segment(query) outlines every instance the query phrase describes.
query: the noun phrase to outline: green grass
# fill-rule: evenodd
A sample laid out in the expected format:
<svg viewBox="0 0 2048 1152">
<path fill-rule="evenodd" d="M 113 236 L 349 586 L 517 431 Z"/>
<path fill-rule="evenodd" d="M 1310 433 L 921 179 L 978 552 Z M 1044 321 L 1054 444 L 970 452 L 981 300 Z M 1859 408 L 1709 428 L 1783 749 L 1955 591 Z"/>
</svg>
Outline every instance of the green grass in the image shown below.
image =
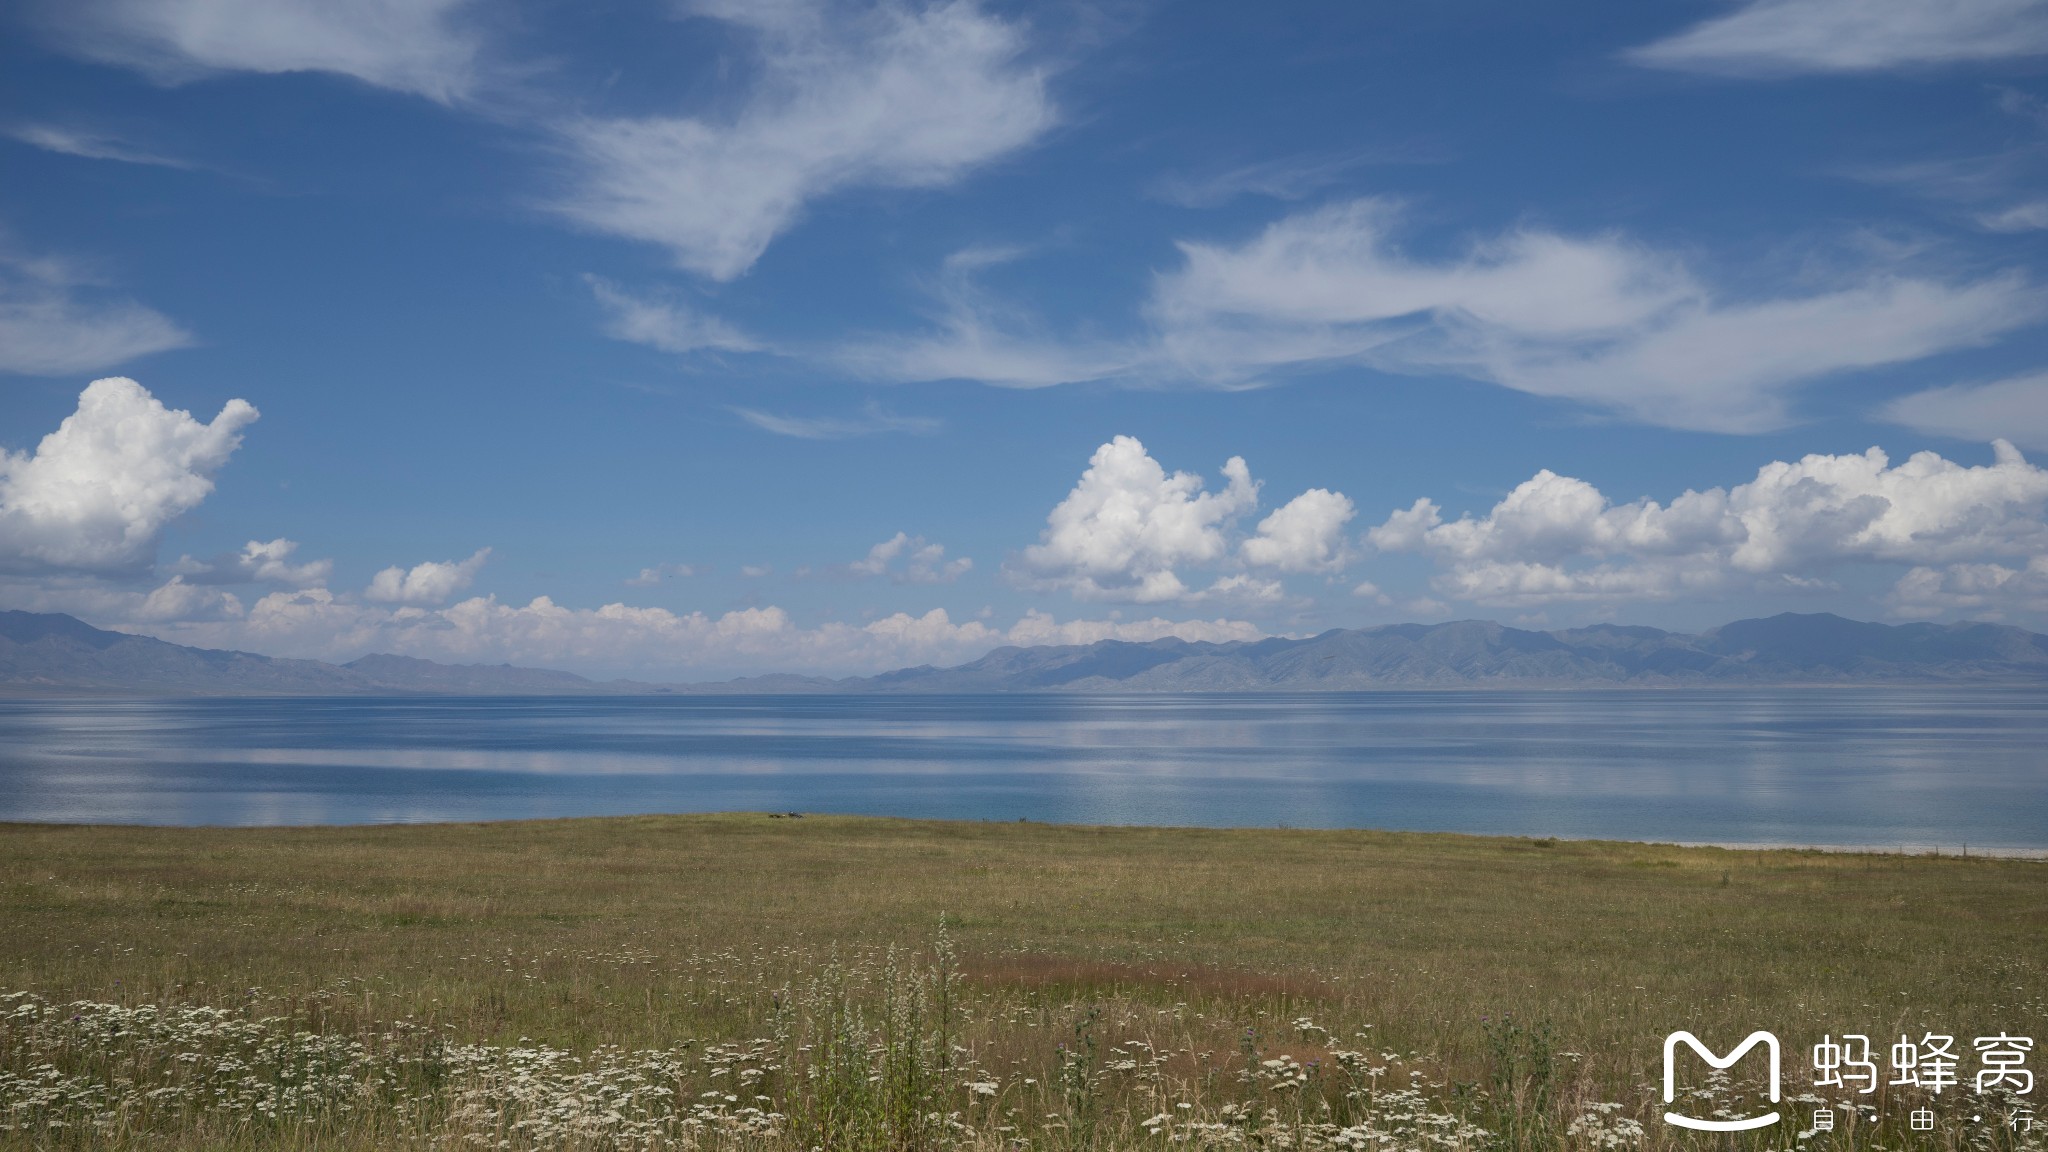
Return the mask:
<svg viewBox="0 0 2048 1152">
<path fill-rule="evenodd" d="M 523 1041 L 583 1053 L 776 1040 L 778 1029 L 857 1027 L 879 1045 L 889 1014 L 930 1010 L 941 916 L 957 958 L 956 1076 L 988 1075 L 1000 1094 L 985 1101 L 950 1084 L 951 1108 L 991 1148 L 1014 1140 L 1108 1146 L 1147 1138 L 1137 1111 L 1190 1103 L 1183 1113 L 1215 1117 L 1226 1103 L 1311 1096 L 1343 1109 L 1335 1052 L 1364 1052 L 1382 1087 L 1415 1071 L 1431 1107 L 1467 1118 L 1513 1147 L 1594 1145 L 1564 1128 L 1593 1101 L 1644 1121 L 1650 1144 L 1668 1143 L 1653 1085 L 1662 1039 L 1685 1027 L 1724 1048 L 1755 1027 L 1786 1039 L 1787 1093 L 1804 1091 L 1807 1051 L 1825 1033 L 2048 1036 L 2048 865 L 2028 861 L 1752 851 L 1395 833 L 1094 828 L 750 814 L 386 828 L 184 829 L 0 826 L 0 987 L 45 1001 L 217 1006 L 316 1034 L 370 1038 L 400 1025 L 454 1044 L 515 1046 Z M 206 1128 L 217 1121 L 167 1115 L 110 1129 L 111 1142 L 368 1140 L 377 1120 L 327 1118 L 314 1127 Z M 1285 1057 L 1332 1079 L 1278 1090 L 1246 1068 Z M 0 1030 L 0 1065 L 28 1067 L 28 1035 Z M 794 1116 L 807 1097 L 795 1078 L 766 1107 Z M 417 1118 L 371 1143 L 425 1140 Z M 1878 1131 L 1817 1139 L 1901 1147 Z M 68 1058 L 90 1062 L 82 1040 L 63 1040 Z M 936 1048 L 903 1067 L 956 1060 Z M 789 1079 L 816 1051 L 785 1056 Z M 1905 1099 L 1883 1095 L 1888 1123 Z"/>
</svg>

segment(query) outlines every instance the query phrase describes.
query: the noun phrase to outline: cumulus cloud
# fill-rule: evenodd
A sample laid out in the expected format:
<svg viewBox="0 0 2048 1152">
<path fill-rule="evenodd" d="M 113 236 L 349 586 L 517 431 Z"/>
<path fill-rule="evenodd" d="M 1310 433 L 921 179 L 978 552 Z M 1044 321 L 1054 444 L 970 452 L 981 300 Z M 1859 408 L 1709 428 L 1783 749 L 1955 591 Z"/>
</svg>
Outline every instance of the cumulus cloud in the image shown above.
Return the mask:
<svg viewBox="0 0 2048 1152">
<path fill-rule="evenodd" d="M 1370 600 L 1377 605 L 1383 607 L 1391 606 L 1394 602 L 1392 598 L 1376 584 L 1370 581 L 1361 581 L 1353 587 L 1351 591 L 1352 595 Z"/>
<path fill-rule="evenodd" d="M 1628 53 L 1628 59 L 1645 66 L 1734 75 L 1774 75 L 1863 72 L 1974 61 L 2031 57 L 2048 53 L 2048 4 L 2038 0 L 1754 0 L 1734 11 Z"/>
<path fill-rule="evenodd" d="M 230 400 L 210 423 L 201 423 L 185 411 L 168 409 L 134 380 L 117 377 L 94 381 L 81 394 L 77 409 L 31 453 L 0 452 L 0 568 L 16 571 L 61 571 L 108 572 L 142 570 L 153 564 L 161 530 L 170 520 L 200 504 L 213 489 L 212 477 L 240 444 L 240 430 L 259 416 L 255 408 L 241 399 Z"/>
<path fill-rule="evenodd" d="M 0 245 L 0 372 L 54 376 L 104 369 L 152 353 L 188 346 L 193 340 L 190 334 L 159 312 L 113 294 L 67 261 L 24 257 Z"/>
<path fill-rule="evenodd" d="M 672 299 L 643 298 L 627 292 L 601 278 L 587 275 L 585 280 L 608 316 L 605 332 L 616 339 L 679 354 L 703 350 L 739 352 L 759 351 L 761 345 L 727 322 Z"/>
<path fill-rule="evenodd" d="M 1235 530 L 1236 521 L 1257 508 L 1259 488 L 1242 457 L 1231 457 L 1223 466 L 1224 487 L 1208 492 L 1200 475 L 1184 472 L 1168 473 L 1133 436 L 1117 436 L 1097 449 L 1075 487 L 1049 514 L 1040 542 L 1027 548 L 1007 569 L 1013 579 L 1026 587 L 1059 590 L 1083 599 L 1149 603 L 1224 600 L 1274 603 L 1285 596 L 1279 581 L 1242 571 L 1225 571 L 1204 587 L 1185 584 L 1179 569 L 1254 567 L 1286 572 L 1335 571 L 1346 561 L 1341 528 L 1355 512 L 1343 494 L 1312 488 L 1267 517 L 1249 537 Z"/>
<path fill-rule="evenodd" d="M 921 5 L 885 4 L 859 13 L 811 3 L 693 5 L 694 13 L 750 32 L 760 52 L 756 87 L 730 117 L 585 118 L 561 125 L 562 144 L 577 169 L 571 189 L 554 205 L 564 216 L 594 230 L 665 246 L 680 266 L 720 281 L 742 275 L 813 200 L 850 187 L 919 188 L 943 186 L 1039 137 L 1055 120 L 1042 71 L 1022 61 L 1025 44 L 1021 28 L 982 11 L 972 0 Z"/>
<path fill-rule="evenodd" d="M 1441 259 L 1408 256 L 1394 243 L 1400 211 L 1386 200 L 1361 199 L 1288 215 L 1242 243 L 1183 242 L 1181 266 L 1156 277 L 1146 311 L 1151 330 L 1142 341 L 1069 347 L 1031 332 L 981 296 L 947 281 L 939 330 L 860 345 L 847 353 L 849 367 L 893 379 L 965 378 L 1018 387 L 1120 377 L 1221 387 L 1250 386 L 1275 373 L 1352 362 L 1403 373 L 1452 373 L 1622 413 L 1648 423 L 1712 431 L 1761 431 L 1789 423 L 1788 399 L 1798 386 L 1836 373 L 1910 361 L 1981 344 L 2048 316 L 2048 296 L 2015 273 L 1958 281 L 1875 273 L 1806 294 L 1730 301 L 1708 290 L 1679 259 L 1614 236 L 1576 237 L 1525 227 Z"/>
<path fill-rule="evenodd" d="M 1221 492 L 1206 492 L 1201 476 L 1184 472 L 1167 473 L 1134 437 L 1119 436 L 1098 448 L 1075 488 L 1051 512 L 1040 542 L 1024 550 L 1022 571 L 1035 583 L 1062 588 L 1080 597 L 1155 602 L 1185 599 L 1192 594 L 1173 569 L 1182 564 L 1214 564 L 1229 552 L 1224 529 L 1238 516 L 1257 507 L 1257 488 L 1242 457 L 1231 457 L 1222 468 L 1227 484 Z"/>
<path fill-rule="evenodd" d="M 399 604 L 419 606 L 442 604 L 468 587 L 489 556 L 491 549 L 486 546 L 461 562 L 423 562 L 408 570 L 397 565 L 378 571 L 363 594 L 365 599 L 377 603 Z"/>
<path fill-rule="evenodd" d="M 943 545 L 927 542 L 923 536 L 913 537 L 899 530 L 894 536 L 871 547 L 865 558 L 847 566 L 852 575 L 867 577 L 887 576 L 895 583 L 922 584 L 951 583 L 972 568 L 972 559 L 963 556 L 947 561 Z"/>
<path fill-rule="evenodd" d="M 1343 527 L 1356 515 L 1353 503 L 1341 494 L 1318 488 L 1306 491 L 1259 522 L 1255 535 L 1244 541 L 1239 550 L 1247 563 L 1287 572 L 1335 571 L 1345 563 Z"/>
<path fill-rule="evenodd" d="M 2015 567 L 1996 563 L 1955 564 L 1939 567 L 1916 566 L 1899 579 L 1888 598 L 1892 614 L 1909 618 L 1925 618 L 1957 613 L 1996 619 L 2012 613 L 2048 614 L 2048 555 L 2038 555 Z"/>
<path fill-rule="evenodd" d="M 219 588 L 189 583 L 181 576 L 175 576 L 164 584 L 148 592 L 130 615 L 131 621 L 143 623 L 235 620 L 245 615 L 245 608 L 240 598 Z"/>
<path fill-rule="evenodd" d="M 51 22 L 60 42 L 81 56 L 134 69 L 161 83 L 180 83 L 223 72 L 242 71 L 260 73 L 323 72 L 349 76 L 368 84 L 451 104 L 468 93 L 477 79 L 479 43 L 462 12 L 469 0 L 74 0 L 53 8 Z"/>
<path fill-rule="evenodd" d="M 1437 591 L 1461 600 L 1510 605 L 1556 601 L 1650 599 L 1751 588 L 1830 588 L 1828 573 L 1850 564 L 1982 564 L 1998 558 L 2032 557 L 2048 548 L 2048 471 L 2030 464 L 2013 445 L 1998 440 L 1993 464 L 1966 467 L 1925 451 L 1894 467 L 1877 447 L 1859 455 L 1816 455 L 1765 465 L 1752 481 L 1728 489 L 1688 490 L 1666 505 L 1647 498 L 1616 505 L 1589 483 L 1543 469 L 1484 514 L 1446 522 L 1437 503 L 1422 498 L 1368 531 L 1366 540 L 1381 552 L 1419 552 L 1438 561 Z"/>
<path fill-rule="evenodd" d="M 186 555 L 164 569 L 180 582 L 201 585 L 260 583 L 289 588 L 323 587 L 332 574 L 332 560 L 322 559 L 295 564 L 290 561 L 300 545 L 291 540 L 280 538 L 269 541 L 249 541 L 240 553 L 203 562 Z"/>
<path fill-rule="evenodd" d="M 1955 385 L 1927 390 L 1900 397 L 1879 409 L 1881 419 L 1934 434 L 1981 442 L 2001 437 L 2028 448 L 2048 449 L 2048 373 L 2036 373 L 1987 383 Z"/>
<path fill-rule="evenodd" d="M 889 412 L 870 400 L 856 416 L 795 416 L 778 414 L 736 406 L 730 410 L 751 425 L 767 432 L 799 439 L 820 440 L 850 439 L 886 433 L 931 434 L 943 428 L 943 422 L 937 418 L 903 415 Z"/>
<path fill-rule="evenodd" d="M 1266 634 L 1249 622 L 1229 620 L 1058 620 L 1032 611 L 1006 630 L 975 620 L 955 623 L 943 608 L 916 615 L 901 613 L 860 625 L 834 622 L 803 627 L 780 607 L 749 608 L 713 615 L 609 604 L 593 609 L 568 608 L 542 596 L 522 606 L 480 596 L 438 609 L 365 605 L 317 589 L 266 595 L 237 617 L 154 624 L 139 629 L 179 642 L 344 661 L 369 652 L 391 652 L 448 662 L 482 662 L 565 668 L 595 674 L 690 679 L 767 672 L 843 675 L 870 673 L 914 664 L 952 664 L 974 659 L 1001 645 L 1084 644 L 1106 639 L 1149 641 L 1171 636 L 1204 641 L 1255 640 Z"/>
</svg>

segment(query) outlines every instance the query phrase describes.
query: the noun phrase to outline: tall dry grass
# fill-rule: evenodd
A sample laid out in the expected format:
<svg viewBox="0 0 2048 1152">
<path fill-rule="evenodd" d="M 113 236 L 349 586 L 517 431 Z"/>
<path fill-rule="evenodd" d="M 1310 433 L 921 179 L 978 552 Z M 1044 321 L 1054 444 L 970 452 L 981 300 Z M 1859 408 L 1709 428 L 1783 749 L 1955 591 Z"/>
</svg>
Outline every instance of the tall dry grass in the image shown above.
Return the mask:
<svg viewBox="0 0 2048 1152">
<path fill-rule="evenodd" d="M 1787 1041 L 1787 1113 L 1802 1123 L 1818 1103 L 1802 1055 L 1824 1033 L 2025 1033 L 2048 1041 L 2041 945 L 2048 940 L 2048 868 L 2035 862 L 1850 856 L 1390 834 L 1078 828 L 723 816 L 383 829 L 205 830 L 8 827 L 0 831 L 0 989 L 0 1105 L 6 1146 L 971 1148 L 1346 1147 L 1532 1152 L 1678 1145 L 1832 1149 L 2019 1149 L 2029 1136 L 1967 1118 L 1989 1102 L 1953 1091 L 1932 1102 L 1946 1118 L 1932 1135 L 1898 1130 L 1924 1094 L 1894 1087 L 1839 1107 L 1835 1132 L 1684 1138 L 1659 1121 L 1660 1038 L 1683 1026 L 1722 1046 L 1761 1026 Z M 1758 1085 L 1700 1076 L 1689 1108 L 1748 1108 Z"/>
</svg>

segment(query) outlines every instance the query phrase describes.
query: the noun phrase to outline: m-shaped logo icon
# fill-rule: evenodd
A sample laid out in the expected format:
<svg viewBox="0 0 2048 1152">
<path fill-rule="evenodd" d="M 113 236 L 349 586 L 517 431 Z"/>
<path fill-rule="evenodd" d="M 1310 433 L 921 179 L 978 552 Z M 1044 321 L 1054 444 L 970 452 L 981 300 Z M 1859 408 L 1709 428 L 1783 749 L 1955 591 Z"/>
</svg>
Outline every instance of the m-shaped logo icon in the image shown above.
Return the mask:
<svg viewBox="0 0 2048 1152">
<path fill-rule="evenodd" d="M 1759 1044 L 1766 1047 L 1769 1064 L 1769 1099 L 1774 1105 L 1781 1099 L 1781 1058 L 1779 1041 L 1772 1033 L 1760 1030 L 1752 1033 L 1724 1057 L 1716 1055 L 1690 1032 L 1680 1030 L 1667 1035 L 1663 1047 L 1663 1097 L 1666 1104 L 1673 1104 L 1676 1096 L 1676 1049 L 1681 1042 L 1688 1046 L 1713 1068 L 1724 1070 L 1732 1066 Z M 1757 1129 L 1777 1123 L 1782 1117 L 1774 1110 L 1759 1116 L 1728 1120 L 1704 1120 L 1671 1111 L 1664 1112 L 1665 1121 L 1673 1125 L 1695 1130 L 1724 1132 Z"/>
</svg>

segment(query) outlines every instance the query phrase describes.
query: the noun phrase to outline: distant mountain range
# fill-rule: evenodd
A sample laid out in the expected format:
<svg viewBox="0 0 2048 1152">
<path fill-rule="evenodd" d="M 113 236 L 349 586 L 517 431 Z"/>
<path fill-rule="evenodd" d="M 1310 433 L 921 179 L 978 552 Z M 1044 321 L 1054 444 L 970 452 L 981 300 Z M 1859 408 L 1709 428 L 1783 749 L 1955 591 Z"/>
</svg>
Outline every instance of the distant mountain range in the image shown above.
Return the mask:
<svg viewBox="0 0 2048 1152">
<path fill-rule="evenodd" d="M 679 693 L 894 693 L 1313 691 L 1520 686 L 1660 687 L 1789 683 L 1924 682 L 2048 682 L 2048 636 L 1990 623 L 1883 625 L 1823 614 L 1790 614 L 1739 621 L 1696 635 L 1613 625 L 1539 632 L 1476 621 L 1331 630 L 1309 638 L 1215 643 L 1176 640 L 1001 648 L 976 661 L 950 668 L 919 667 L 845 680 L 778 674 L 707 684 L 653 684 L 623 680 L 600 682 L 565 672 L 496 665 L 450 665 L 380 653 L 342 664 L 195 648 L 95 628 L 67 615 L 0 611 L 0 691 L 11 694 L 268 695 L 452 694 L 457 695 L 572 695 Z"/>
<path fill-rule="evenodd" d="M 0 693 L 114 693 L 148 695 L 344 695 L 424 693 L 486 695 L 526 695 L 647 692 L 656 686 L 621 681 L 606 685 L 567 672 L 484 665 L 451 666 L 394 655 L 372 655 L 341 665 L 311 660 L 276 658 L 241 652 L 197 648 L 95 628 L 69 615 L 0 611 Z"/>
</svg>

